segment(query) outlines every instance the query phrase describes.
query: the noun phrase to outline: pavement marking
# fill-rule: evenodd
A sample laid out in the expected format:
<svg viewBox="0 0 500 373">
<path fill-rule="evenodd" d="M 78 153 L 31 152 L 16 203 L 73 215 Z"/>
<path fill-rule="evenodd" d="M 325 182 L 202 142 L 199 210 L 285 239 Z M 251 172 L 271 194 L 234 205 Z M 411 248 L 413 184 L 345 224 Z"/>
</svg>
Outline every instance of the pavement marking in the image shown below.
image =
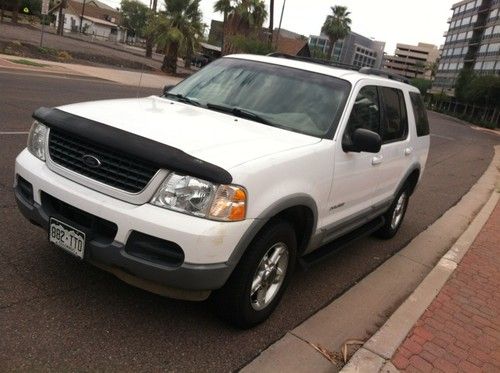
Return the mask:
<svg viewBox="0 0 500 373">
<path fill-rule="evenodd" d="M 8 131 L 6 132 L 0 132 L 0 135 L 26 135 L 30 133 L 27 131 Z"/>
<path fill-rule="evenodd" d="M 443 136 L 444 135 L 431 134 L 431 136 L 436 137 L 442 138 L 445 139 L 452 141 L 455 141 L 456 139 L 451 137 Z"/>
</svg>

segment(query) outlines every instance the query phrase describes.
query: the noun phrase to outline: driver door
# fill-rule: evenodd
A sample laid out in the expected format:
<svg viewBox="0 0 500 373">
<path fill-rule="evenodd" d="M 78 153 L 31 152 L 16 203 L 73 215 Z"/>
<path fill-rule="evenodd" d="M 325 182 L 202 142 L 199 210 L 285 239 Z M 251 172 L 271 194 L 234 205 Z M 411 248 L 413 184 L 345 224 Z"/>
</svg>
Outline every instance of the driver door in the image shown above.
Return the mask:
<svg viewBox="0 0 500 373">
<path fill-rule="evenodd" d="M 362 224 L 366 217 L 370 216 L 379 201 L 378 194 L 380 167 L 384 166 L 379 161 L 380 154 L 364 152 L 345 152 L 342 147 L 342 141 L 350 142 L 352 133 L 358 128 L 364 128 L 380 134 L 381 122 L 381 106 L 379 90 L 376 86 L 366 85 L 359 89 L 346 126 L 336 142 L 334 174 L 332 187 L 329 199 L 329 221 L 332 232 L 325 237 L 331 239 Z"/>
</svg>

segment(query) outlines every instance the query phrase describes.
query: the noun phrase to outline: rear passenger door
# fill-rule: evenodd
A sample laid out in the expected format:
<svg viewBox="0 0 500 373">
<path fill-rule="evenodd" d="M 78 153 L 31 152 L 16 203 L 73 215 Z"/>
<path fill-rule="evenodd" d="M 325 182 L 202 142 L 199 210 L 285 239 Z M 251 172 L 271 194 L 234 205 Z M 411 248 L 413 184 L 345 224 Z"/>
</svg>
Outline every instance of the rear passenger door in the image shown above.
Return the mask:
<svg viewBox="0 0 500 373">
<path fill-rule="evenodd" d="M 381 101 L 381 127 L 380 131 L 382 139 L 382 146 L 379 155 L 379 183 L 377 192 L 380 198 L 384 200 L 392 198 L 395 192 L 397 187 L 404 176 L 409 166 L 409 160 L 413 150 L 410 145 L 407 107 L 409 103 L 403 91 L 398 88 L 380 86 L 379 89 Z"/>
</svg>

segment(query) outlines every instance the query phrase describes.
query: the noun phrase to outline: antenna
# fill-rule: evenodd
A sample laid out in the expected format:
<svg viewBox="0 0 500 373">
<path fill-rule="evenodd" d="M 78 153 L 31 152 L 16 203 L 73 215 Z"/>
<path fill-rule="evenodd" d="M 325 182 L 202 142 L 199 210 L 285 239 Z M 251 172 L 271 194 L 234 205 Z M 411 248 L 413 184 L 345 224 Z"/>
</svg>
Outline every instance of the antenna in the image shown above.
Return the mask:
<svg viewBox="0 0 500 373">
<path fill-rule="evenodd" d="M 136 98 L 140 97 L 139 96 L 139 92 L 141 87 L 143 74 L 144 72 L 144 62 L 142 62 L 141 68 L 141 72 L 139 81 L 137 89 Z"/>
</svg>

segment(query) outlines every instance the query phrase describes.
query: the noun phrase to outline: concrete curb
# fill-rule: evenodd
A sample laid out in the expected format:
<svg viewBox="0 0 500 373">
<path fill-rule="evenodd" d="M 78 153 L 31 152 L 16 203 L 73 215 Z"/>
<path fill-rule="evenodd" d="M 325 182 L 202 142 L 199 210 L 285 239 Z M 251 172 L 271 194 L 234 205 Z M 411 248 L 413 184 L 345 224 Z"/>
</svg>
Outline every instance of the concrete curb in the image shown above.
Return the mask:
<svg viewBox="0 0 500 373">
<path fill-rule="evenodd" d="M 440 291 L 455 270 L 486 222 L 500 199 L 500 189 L 497 184 L 488 201 L 477 215 L 469 226 L 452 247 L 441 259 L 433 269 L 405 302 L 398 308 L 377 333 L 370 338 L 354 355 L 342 371 L 346 373 L 359 372 L 397 371 L 390 360 L 415 324 Z M 495 172 L 498 178 L 500 163 L 500 146 L 496 146 L 494 159 L 485 174 L 472 189 L 481 184 L 487 173 Z M 471 191 L 466 196 L 475 192 Z"/>
<path fill-rule="evenodd" d="M 329 358 L 313 347 L 318 346 L 330 356 L 339 356 L 333 351 L 339 351 L 348 339 L 368 340 L 378 329 L 376 340 L 381 338 L 382 333 L 396 333 L 389 329 L 383 332 L 379 329 L 385 323 L 389 325 L 397 319 L 395 315 L 389 323 L 388 318 L 405 300 L 412 301 L 411 310 L 416 321 L 427 306 L 418 305 L 413 295 L 428 292 L 432 300 L 446 280 L 448 272 L 454 268 L 474 239 L 489 215 L 485 212 L 476 213 L 481 210 L 492 196 L 492 191 L 496 190 L 500 193 L 500 186 L 497 182 L 500 169 L 500 145 L 495 147 L 495 154 L 488 168 L 477 182 L 462 199 L 425 230 L 418 235 L 405 247 L 341 296 L 312 316 L 265 350 L 240 371 L 245 372 L 272 372 L 276 371 L 313 372 L 334 372 L 340 369 Z M 353 357 L 346 367 L 347 371 L 377 371 L 383 368 L 391 372 L 397 371 L 387 358 L 363 347 Z M 399 340 L 404 339 L 414 323 L 403 319 L 397 328 L 407 327 L 400 330 Z M 427 276 L 437 282 L 416 290 Z M 393 334 L 386 334 L 390 342 Z"/>
<path fill-rule="evenodd" d="M 109 68 L 58 62 L 22 57 L 24 59 L 46 65 L 52 69 L 57 73 L 69 76 L 72 75 L 81 77 L 105 80 L 110 82 L 137 87 L 162 89 L 166 85 L 174 85 L 184 79 L 181 78 L 149 73 Z M 21 70 L 39 73 L 51 74 L 51 70 L 44 68 L 34 68 L 14 66 L 3 66 L 4 68 L 9 69 Z M 0 54 L 0 60 L 4 60 L 9 61 L 13 59 L 18 59 L 14 56 Z"/>
</svg>

